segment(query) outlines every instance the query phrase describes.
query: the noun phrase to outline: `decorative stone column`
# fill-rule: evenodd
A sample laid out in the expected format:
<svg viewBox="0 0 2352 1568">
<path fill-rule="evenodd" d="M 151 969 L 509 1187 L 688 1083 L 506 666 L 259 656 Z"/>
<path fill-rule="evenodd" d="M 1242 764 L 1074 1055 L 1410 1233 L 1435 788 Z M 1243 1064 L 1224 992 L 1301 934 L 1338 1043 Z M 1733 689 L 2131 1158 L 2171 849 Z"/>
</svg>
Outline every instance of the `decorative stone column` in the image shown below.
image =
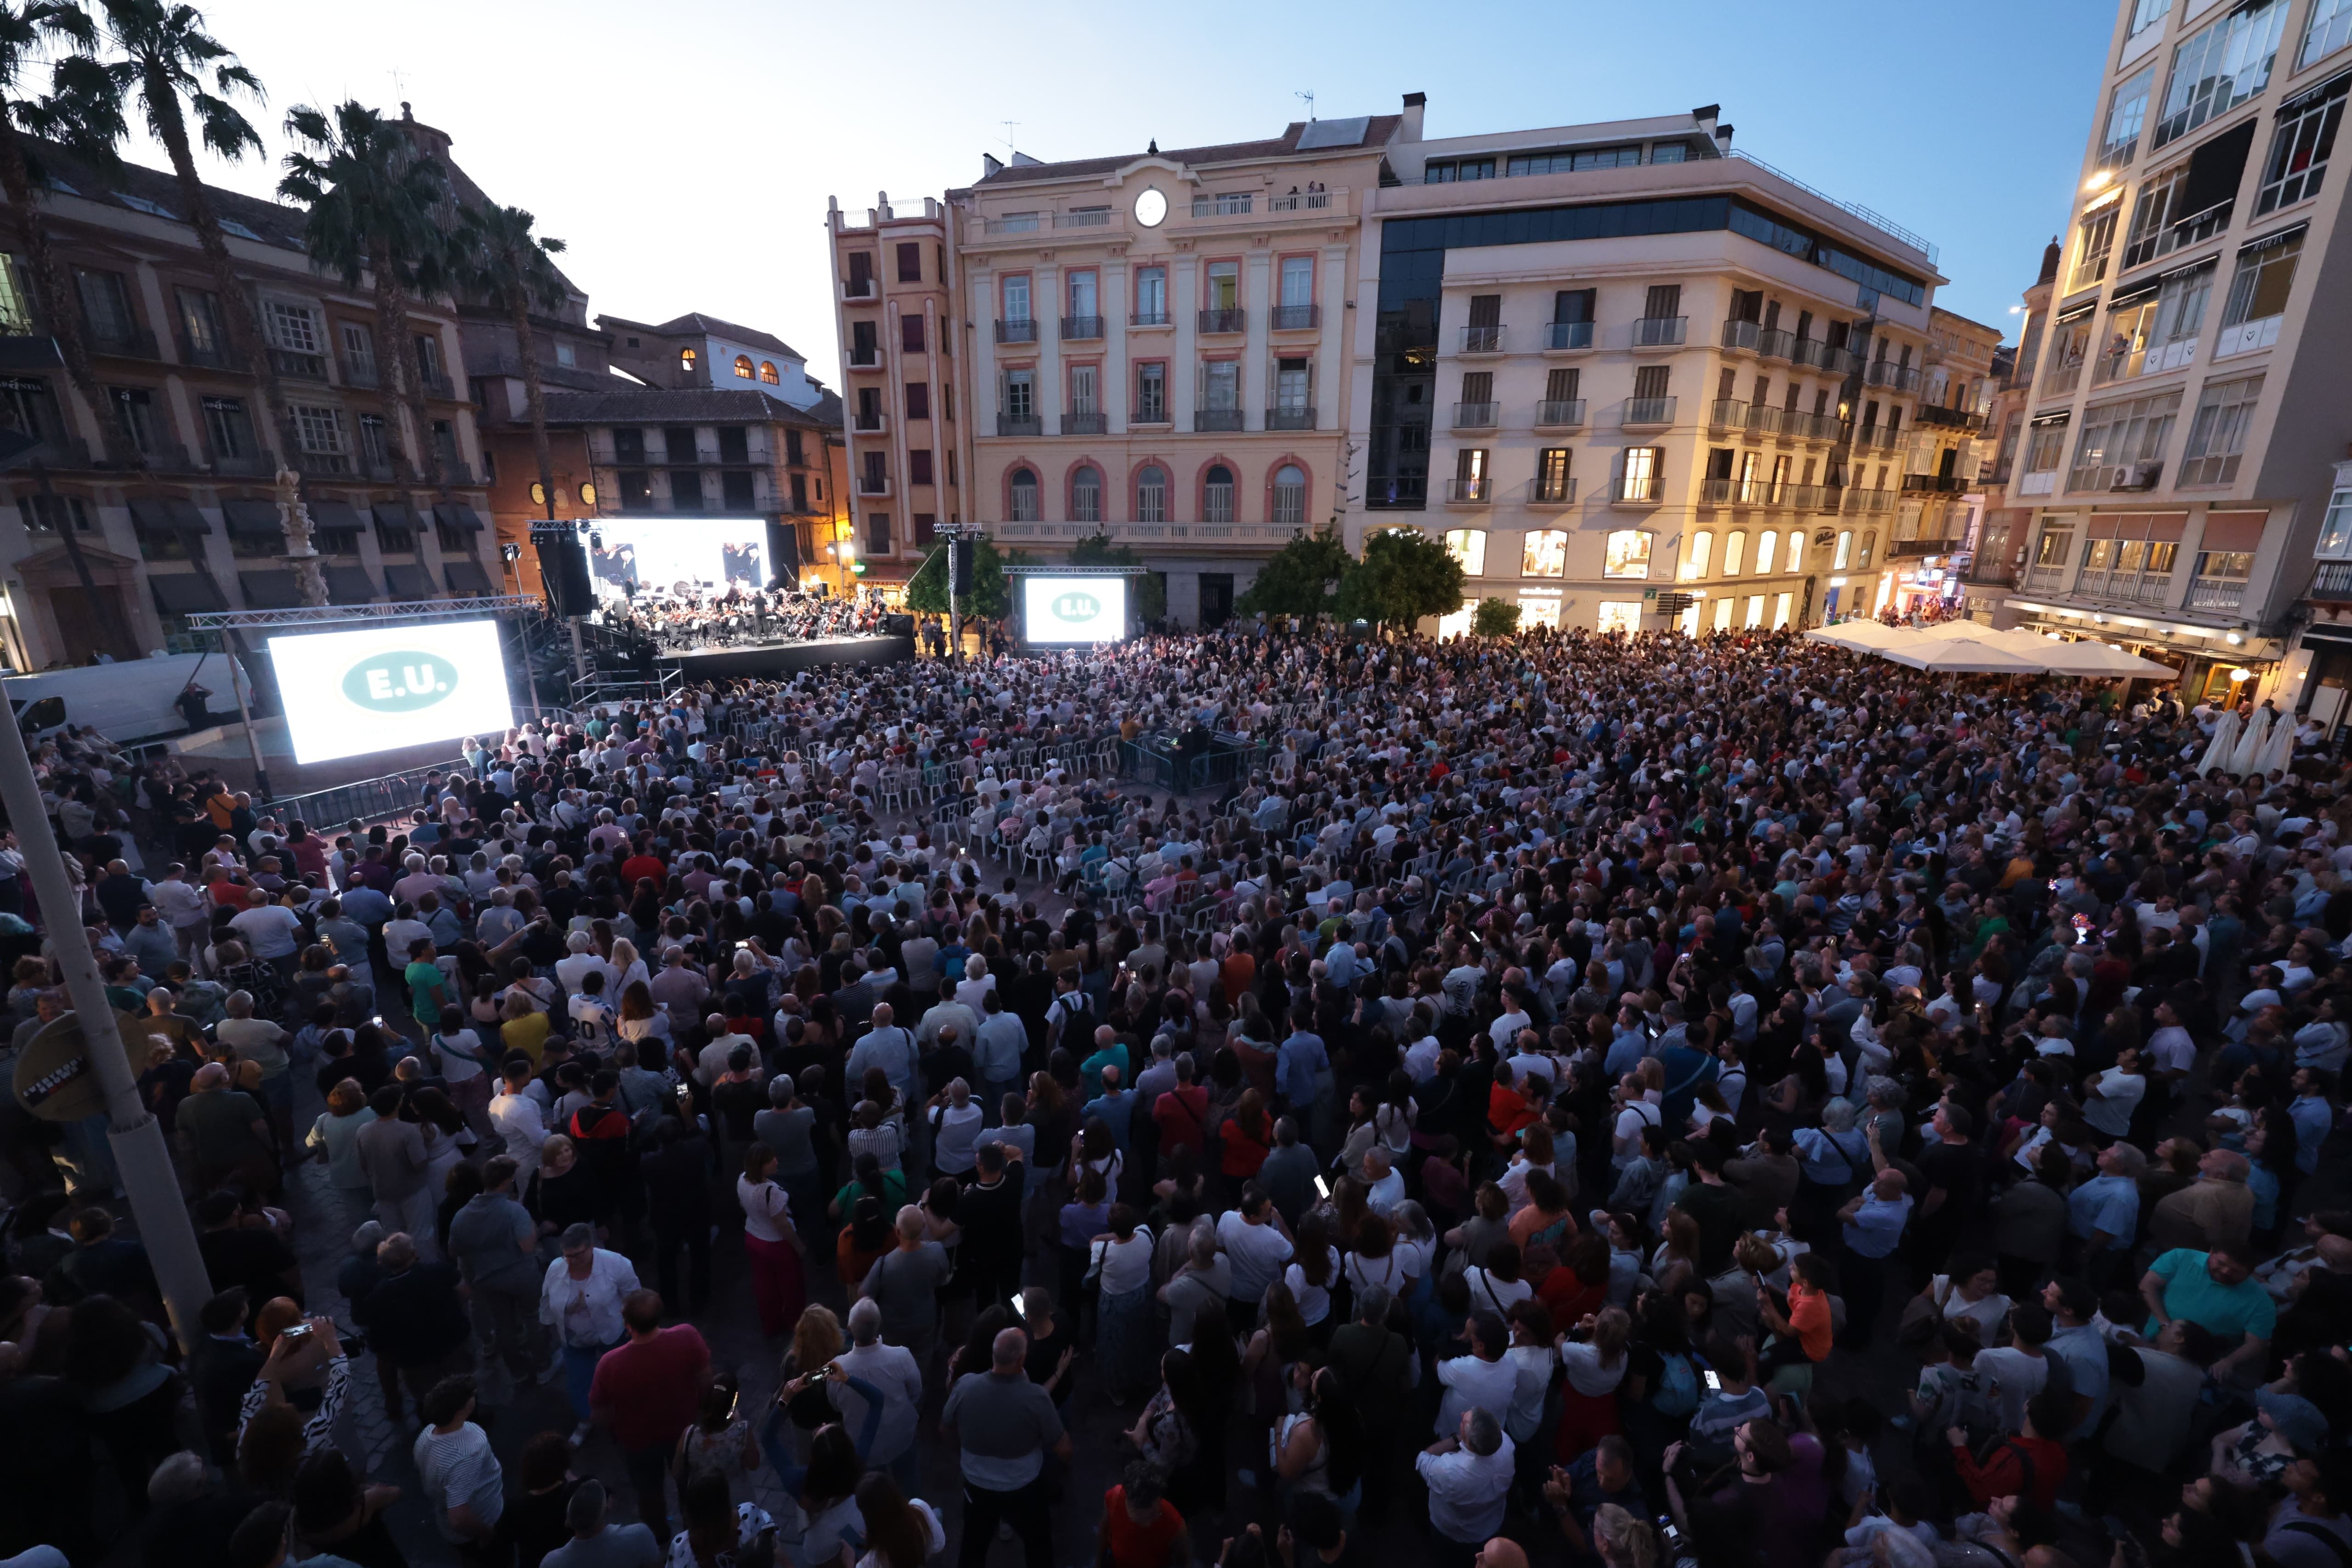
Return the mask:
<svg viewBox="0 0 2352 1568">
<path fill-rule="evenodd" d="M 285 558 L 295 572 L 299 597 L 305 605 L 323 606 L 330 602 L 321 561 L 313 545 L 313 526 L 304 502 L 300 500 L 299 474 L 289 468 L 280 468 L 276 477 L 277 500 L 281 519 L 281 527 L 289 547 Z"/>
</svg>

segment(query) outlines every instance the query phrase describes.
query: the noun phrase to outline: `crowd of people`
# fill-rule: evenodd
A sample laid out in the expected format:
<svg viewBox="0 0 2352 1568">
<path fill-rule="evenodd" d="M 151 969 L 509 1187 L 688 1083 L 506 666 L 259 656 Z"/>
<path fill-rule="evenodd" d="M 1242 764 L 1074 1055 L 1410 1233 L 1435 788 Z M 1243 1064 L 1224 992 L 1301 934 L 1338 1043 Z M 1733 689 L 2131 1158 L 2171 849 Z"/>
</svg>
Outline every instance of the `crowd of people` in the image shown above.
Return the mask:
<svg viewBox="0 0 2352 1568">
<path fill-rule="evenodd" d="M 2221 712 L 2167 693 L 1927 675 L 1780 634 L 1394 641 L 1257 626 L 1056 656 L 824 669 L 523 728 L 431 780 L 410 821 L 317 831 L 68 733 L 36 757 L 109 986 L 178 1155 L 212 1289 L 194 1351 L 174 1344 L 95 1126 L 13 1116 L 8 1266 L 0 1290 L 0 1556 L 78 1568 L 134 1545 L 153 1564 L 654 1568 L 980 1566 L 1014 1537 L 1026 1568 L 1351 1565 L 1390 1551 L 1450 1567 L 2121 1568 L 2352 1562 L 2352 1197 L 2343 1191 L 2340 1074 L 2352 1049 L 2352 804 L 2332 763 L 2264 777 L 2196 773 Z M 1118 775 L 1119 741 L 1208 729 L 1249 740 L 1255 765 L 1220 791 L 1172 797 Z M 70 1005 L 30 931 L 71 930 L 1 886 L 29 945 L 14 972 L 12 1054 Z M 361 1361 L 414 1468 L 370 1475 L 347 1437 Z M 301 1226 L 350 1238 L 324 1314 L 291 1247 Z M 716 1358 L 705 1330 L 731 1310 L 755 1319 L 774 1370 Z M 422 1496 L 435 1536 L 404 1544 L 386 1525 L 394 1484 Z"/>
</svg>

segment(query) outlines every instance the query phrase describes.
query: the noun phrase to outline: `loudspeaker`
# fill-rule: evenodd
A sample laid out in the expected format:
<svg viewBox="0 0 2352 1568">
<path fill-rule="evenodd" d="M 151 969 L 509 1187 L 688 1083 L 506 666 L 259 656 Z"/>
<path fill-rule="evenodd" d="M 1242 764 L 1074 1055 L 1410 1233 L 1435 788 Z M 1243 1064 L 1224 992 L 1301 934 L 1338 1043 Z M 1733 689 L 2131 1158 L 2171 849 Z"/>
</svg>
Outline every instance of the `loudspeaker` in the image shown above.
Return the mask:
<svg viewBox="0 0 2352 1568">
<path fill-rule="evenodd" d="M 798 524 L 787 521 L 768 520 L 766 526 L 772 580 L 772 586 L 792 589 L 799 588 L 800 555 Z"/>
<path fill-rule="evenodd" d="M 575 531 L 566 527 L 533 529 L 533 542 L 537 550 L 547 601 L 556 615 L 566 617 L 592 615 L 595 608 L 595 597 L 584 548 Z"/>
<path fill-rule="evenodd" d="M 959 596 L 969 596 L 973 591 L 975 544 L 970 538 L 958 538 L 950 542 L 950 577 L 952 591 Z"/>
<path fill-rule="evenodd" d="M 883 635 L 892 636 L 913 637 L 915 629 L 914 616 L 910 614 L 898 613 L 887 613 L 880 617 L 880 630 Z"/>
</svg>

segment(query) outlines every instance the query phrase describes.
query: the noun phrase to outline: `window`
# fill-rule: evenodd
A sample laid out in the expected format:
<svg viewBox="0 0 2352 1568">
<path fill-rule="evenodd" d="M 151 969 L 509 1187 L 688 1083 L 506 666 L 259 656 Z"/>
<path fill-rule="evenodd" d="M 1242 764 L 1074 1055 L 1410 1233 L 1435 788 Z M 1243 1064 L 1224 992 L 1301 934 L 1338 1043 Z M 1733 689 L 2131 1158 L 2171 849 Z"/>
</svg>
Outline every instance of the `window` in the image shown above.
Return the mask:
<svg viewBox="0 0 2352 1568">
<path fill-rule="evenodd" d="M 2163 146 L 2253 97 L 2266 86 L 2288 8 L 2287 0 L 2258 0 L 2253 4 L 2242 5 L 2176 47 L 2169 82 L 2154 144 Z"/>
<path fill-rule="evenodd" d="M 1034 397 L 1034 372 L 1028 369 L 1007 372 L 1004 384 L 1003 413 L 1007 418 L 1018 420 L 1036 418 L 1036 406 Z"/>
<path fill-rule="evenodd" d="M 2102 281 L 2106 276 L 2121 201 L 2117 199 L 2085 216 L 2080 226 L 2075 262 L 2069 284 L 2070 290 L 2088 287 Z"/>
<path fill-rule="evenodd" d="M 90 332 L 100 344 L 119 343 L 131 336 L 134 329 L 129 297 L 121 276 L 111 272 L 76 268 L 76 286 Z"/>
<path fill-rule="evenodd" d="M 905 416 L 908 420 L 929 419 L 928 383 L 907 383 L 905 389 Z"/>
<path fill-rule="evenodd" d="M 1157 362 L 1139 364 L 1138 370 L 1136 405 L 1133 418 L 1136 423 L 1153 424 L 1168 423 L 1169 419 L 1166 389 L 1166 365 Z"/>
<path fill-rule="evenodd" d="M 2127 268 L 2157 257 L 2165 230 L 2178 216 L 2173 210 L 2186 183 L 2187 166 L 2183 163 L 2159 173 L 2142 184 L 2133 214 L 2121 265 Z"/>
<path fill-rule="evenodd" d="M 2303 246 L 2303 228 L 2242 247 L 2221 321 L 2221 329 L 2215 351 L 2215 358 L 2265 347 L 2276 342 Z"/>
<path fill-rule="evenodd" d="M 902 242 L 896 245 L 897 280 L 903 283 L 918 283 L 921 282 L 920 247 L 919 242 Z"/>
<path fill-rule="evenodd" d="M 272 345 L 284 351 L 308 354 L 320 353 L 320 348 L 314 313 L 307 307 L 269 300 L 265 307 L 265 321 Z"/>
<path fill-rule="evenodd" d="M 1559 504 L 1570 501 L 1572 498 L 1570 473 L 1570 449 L 1564 447 L 1541 449 L 1537 457 L 1534 498 L 1535 501 Z"/>
<path fill-rule="evenodd" d="M 1240 304 L 1238 291 L 1238 264 L 1231 261 L 1210 262 L 1207 271 L 1204 308 L 1212 310 L 1223 311 L 1238 309 Z"/>
<path fill-rule="evenodd" d="M 555 361 L 560 367 L 572 368 L 576 367 L 577 358 L 575 346 L 567 341 L 559 341 L 554 344 Z"/>
<path fill-rule="evenodd" d="M 1234 521 L 1234 477 L 1230 468 L 1222 464 L 1212 465 L 1204 476 L 1202 518 L 1206 523 L 1229 524 Z"/>
<path fill-rule="evenodd" d="M 1777 534 L 1769 531 L 1762 531 L 1757 534 L 1753 569 L 1756 574 L 1769 574 L 1772 572 L 1779 539 Z"/>
<path fill-rule="evenodd" d="M 2339 489 L 2333 491 L 2323 522 L 2322 531 L 2315 549 L 2315 556 L 2326 559 L 2342 559 L 2352 554 L 2352 490 Z"/>
<path fill-rule="evenodd" d="M 1030 279 L 1026 274 L 1008 276 L 1003 282 L 1003 311 L 1006 322 L 1025 322 L 1031 320 Z"/>
<path fill-rule="evenodd" d="M 733 363 L 733 373 L 736 377 L 742 379 L 753 379 L 755 375 L 755 369 L 752 362 L 749 356 L 740 354 L 735 357 Z"/>
<path fill-rule="evenodd" d="M 1446 531 L 1444 537 L 1444 544 L 1448 553 L 1460 564 L 1465 576 L 1483 576 L 1487 533 L 1481 530 L 1459 529 Z"/>
<path fill-rule="evenodd" d="M 201 401 L 206 436 L 215 461 L 244 459 L 254 455 L 256 445 L 253 429 L 243 400 L 236 397 L 205 396 Z"/>
<path fill-rule="evenodd" d="M 1852 553 L 1853 536 L 1852 531 L 1840 531 L 1836 537 L 1831 571 L 1841 572 L 1848 569 Z"/>
<path fill-rule="evenodd" d="M 1278 526 L 1298 528 L 1304 526 L 1306 509 L 1306 479 L 1302 469 L 1296 465 L 1285 464 L 1275 472 L 1273 489 L 1273 522 Z"/>
<path fill-rule="evenodd" d="M 2263 388 L 2263 377 L 2257 375 L 2217 383 L 2209 381 L 2202 390 L 2185 449 L 2179 481 L 2183 486 L 2229 484 L 2237 477 L 2246 433 Z"/>
<path fill-rule="evenodd" d="M 1090 465 L 1077 468 L 1071 479 L 1070 521 L 1083 522 L 1097 522 L 1101 521 L 1101 478 L 1099 470 Z"/>
<path fill-rule="evenodd" d="M 1580 400 L 1580 371 L 1574 368 L 1555 368 L 1548 371 L 1544 401 L 1551 403 L 1571 403 Z"/>
<path fill-rule="evenodd" d="M 865 553 L 870 556 L 889 554 L 891 551 L 891 519 L 888 513 L 878 512 L 869 514 L 866 521 L 866 531 L 863 548 Z"/>
<path fill-rule="evenodd" d="M 1661 499 L 1663 448 L 1653 447 L 1626 447 L 1623 456 L 1623 499 L 1631 500 L 1655 500 Z"/>
<path fill-rule="evenodd" d="M 1013 521 L 1039 521 L 1039 486 L 1034 471 L 1024 467 L 1014 469 L 1010 478 L 1010 500 Z"/>
<path fill-rule="evenodd" d="M 1167 323 L 1167 274 L 1165 266 L 1149 266 L 1137 269 L 1134 325 L 1163 325 Z"/>
<path fill-rule="evenodd" d="M 1555 324 L 1593 322 L 1597 290 L 1592 289 L 1558 290 L 1555 294 L 1555 311 L 1553 319 Z"/>
<path fill-rule="evenodd" d="M 1099 315 L 1097 275 L 1094 270 L 1074 270 L 1067 274 L 1068 316 L 1088 321 Z"/>
<path fill-rule="evenodd" d="M 925 318 L 919 314 L 909 313 L 900 316 L 901 340 L 901 352 L 909 354 L 924 353 L 926 347 L 926 330 Z"/>
<path fill-rule="evenodd" d="M 1732 531 L 1726 535 L 1721 573 L 1727 577 L 1738 575 L 1742 568 L 1745 552 L 1746 535 L 1744 531 Z"/>
<path fill-rule="evenodd" d="M 1763 620 L 1765 603 L 1765 596 L 1760 594 L 1746 597 L 1744 616 L 1742 622 L 1743 629 L 1753 629 L 1760 626 Z"/>
<path fill-rule="evenodd" d="M 1677 284 L 1648 286 L 1645 297 L 1644 317 L 1651 320 L 1671 319 L 1681 315 L 1680 297 L 1681 286 Z"/>
<path fill-rule="evenodd" d="M 184 289 L 177 291 L 183 354 L 193 363 L 210 365 L 226 364 L 228 349 L 226 331 L 216 295 L 210 292 Z"/>
<path fill-rule="evenodd" d="M 1099 394 L 1099 366 L 1090 363 L 1071 365 L 1068 374 L 1068 413 L 1076 416 L 1092 416 L 1100 413 Z"/>
<path fill-rule="evenodd" d="M 2197 574 L 2198 578 L 2242 582 L 2250 576 L 2253 552 L 2245 551 L 2199 552 Z"/>
<path fill-rule="evenodd" d="M 1285 257 L 1281 262 L 1279 305 L 1287 308 L 1299 308 L 1313 303 L 1314 263 L 1312 257 Z"/>
<path fill-rule="evenodd" d="M 30 296 L 25 286 L 20 265 L 15 257 L 0 255 L 0 335 L 10 336 L 34 335 L 36 331 Z"/>
<path fill-rule="evenodd" d="M 2298 60 L 2298 68 L 2309 66 L 2333 53 L 2352 39 L 2352 0 L 2315 0 Z"/>
<path fill-rule="evenodd" d="M 1568 540 L 1568 532 L 1559 530 L 1529 531 L 1523 539 L 1522 575 L 1528 577 L 1564 577 Z"/>
<path fill-rule="evenodd" d="M 679 352 L 678 360 L 680 372 L 688 374 L 694 374 L 698 364 L 698 352 L 691 347 L 682 347 Z"/>
<path fill-rule="evenodd" d="M 152 457 L 156 448 L 156 432 L 152 394 L 146 388 L 115 387 L 109 389 L 121 424 L 128 430 L 139 453 Z"/>
<path fill-rule="evenodd" d="M 1677 574 L 1678 580 L 1687 582 L 1704 578 L 1707 571 L 1712 542 L 1712 533 L 1703 531 L 1691 534 L 1685 552 L 1685 555 Z"/>
<path fill-rule="evenodd" d="M 2053 472 L 2057 468 L 2063 451 L 2067 424 L 2063 420 L 2054 424 L 2036 426 L 2028 443 L 2025 462 L 2025 472 L 2030 474 Z"/>
<path fill-rule="evenodd" d="M 362 323 L 342 321 L 338 329 L 347 374 L 353 384 L 364 386 L 376 384 L 377 379 L 375 347 L 370 328 Z"/>
<path fill-rule="evenodd" d="M 1310 405 L 1310 362 L 1303 357 L 1279 359 L 1276 363 L 1276 407 L 1279 413 L 1302 416 Z"/>
<path fill-rule="evenodd" d="M 908 451 L 909 484 L 929 486 L 935 483 L 934 457 L 932 449 L 926 447 L 915 447 Z"/>
<path fill-rule="evenodd" d="M 2136 37 L 2148 27 L 2161 21 L 2170 11 L 2172 0 L 2137 0 L 2129 36 Z"/>
<path fill-rule="evenodd" d="M 362 460 L 373 468 L 382 468 L 390 466 L 391 451 L 387 425 L 382 415 L 362 414 L 358 419 L 359 447 Z"/>
<path fill-rule="evenodd" d="M 1734 606 L 1732 600 L 1727 596 L 1716 600 L 1711 628 L 1717 633 L 1727 632 L 1731 627 Z"/>
<path fill-rule="evenodd" d="M 1495 178 L 1495 161 L 1490 157 L 1482 159 L 1465 159 L 1428 163 L 1425 168 L 1423 183 L 1433 184 L 1487 179 Z"/>
<path fill-rule="evenodd" d="M 1202 380 L 1203 409 L 1213 412 L 1237 412 L 1240 407 L 1239 396 L 1238 364 L 1232 361 L 1214 361 L 1204 364 Z"/>
<path fill-rule="evenodd" d="M 2152 63 L 2113 89 L 2099 161 L 2105 168 L 2116 169 L 2129 163 L 2136 154 L 2155 77 L 2156 66 Z"/>
<path fill-rule="evenodd" d="M 290 409 L 295 417 L 298 437 L 302 453 L 323 458 L 341 458 L 347 451 L 345 431 L 341 410 L 329 406 L 296 405 Z"/>
<path fill-rule="evenodd" d="M 2067 479 L 2068 490 L 2111 489 L 2139 482 L 2139 465 L 2158 460 L 2169 440 L 2180 395 L 2175 391 L 2141 398 L 2094 405 L 2085 412 L 2083 426 L 2077 437 L 2073 467 Z"/>
<path fill-rule="evenodd" d="M 780 375 L 776 365 L 772 362 L 762 361 L 759 367 L 759 379 L 763 384 L 772 385 L 780 384 Z"/>
<path fill-rule="evenodd" d="M 1609 532 L 1604 539 L 1603 576 L 1612 578 L 1648 578 L 1654 535 L 1650 531 L 1636 530 L 1621 530 Z"/>
<path fill-rule="evenodd" d="M 1787 626 L 1791 616 L 1793 597 L 1792 592 L 1781 592 L 1775 598 L 1771 630 L 1780 630 Z"/>
<path fill-rule="evenodd" d="M 1135 518 L 1138 522 L 1159 523 L 1167 521 L 1168 477 L 1165 469 L 1156 465 L 1147 465 L 1137 474 Z"/>
<path fill-rule="evenodd" d="M 2346 75 L 2282 108 L 2263 176 L 2255 211 L 2258 216 L 2318 194 L 2343 112 L 2352 75 Z"/>
<path fill-rule="evenodd" d="M 1683 142 L 1664 142 L 1652 144 L 1650 160 L 1651 163 L 1678 163 L 1692 161 L 1692 150 L 1689 143 Z"/>
</svg>

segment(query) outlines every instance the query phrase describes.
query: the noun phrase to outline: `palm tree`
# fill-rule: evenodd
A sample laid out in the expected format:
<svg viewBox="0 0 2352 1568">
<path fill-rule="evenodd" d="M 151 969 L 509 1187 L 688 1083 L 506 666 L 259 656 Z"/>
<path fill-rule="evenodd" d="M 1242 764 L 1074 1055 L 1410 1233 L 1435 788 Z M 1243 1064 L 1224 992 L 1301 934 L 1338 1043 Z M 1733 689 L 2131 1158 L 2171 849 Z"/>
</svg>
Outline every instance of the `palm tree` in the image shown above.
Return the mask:
<svg viewBox="0 0 2352 1568">
<path fill-rule="evenodd" d="M 278 195 L 308 207 L 305 238 L 313 264 L 338 273 L 348 287 L 359 287 L 363 272 L 372 281 L 377 320 L 378 373 L 395 408 L 406 405 L 413 424 L 398 458 L 404 482 L 415 481 L 416 454 L 425 453 L 438 484 L 439 455 L 430 443 L 420 378 L 406 351 L 410 289 L 442 243 L 436 216 L 448 192 L 446 173 L 437 162 L 418 153 L 414 142 L 375 110 L 348 100 L 329 114 L 313 107 L 299 106 L 287 116 L 286 129 L 304 148 L 288 155 Z"/>
<path fill-rule="evenodd" d="M 90 128 L 84 116 L 104 124 L 104 96 L 93 100 L 73 90 L 88 85 L 86 56 L 71 55 L 59 71 L 59 90 L 37 100 L 22 97 L 22 81 L 35 56 L 63 50 L 85 51 L 97 42 L 95 29 L 87 14 L 67 0 L 0 0 L 0 180 L 30 260 L 31 286 L 70 382 L 91 410 L 100 433 L 100 449 L 137 470 L 146 466 L 120 406 L 102 389 L 89 352 L 79 301 L 48 234 L 43 210 L 36 200 L 37 162 L 26 137 L 84 133 Z M 58 516 L 58 535 L 89 605 L 118 652 L 133 645 L 110 604 L 99 592 L 69 514 Z"/>
<path fill-rule="evenodd" d="M 118 107 L 136 102 L 150 131 L 167 150 L 186 214 L 210 268 L 233 347 L 260 385 L 265 412 L 263 437 L 278 468 L 286 468 L 300 447 L 275 364 L 255 319 L 251 300 L 237 277 L 214 203 L 194 165 L 189 123 L 192 115 L 205 148 L 230 163 L 263 149 L 257 133 L 232 100 L 244 98 L 258 103 L 266 97 L 258 79 L 205 28 L 205 17 L 193 5 L 164 5 L 159 0 L 102 0 L 109 39 L 117 56 L 99 67 Z"/>
<path fill-rule="evenodd" d="M 540 360 L 530 323 L 530 310 L 559 311 L 568 297 L 568 288 L 550 258 L 565 250 L 562 240 L 535 236 L 533 214 L 516 206 L 466 207 L 459 216 L 451 265 L 454 282 L 488 307 L 507 310 L 515 334 L 546 518 L 555 517 L 555 491 Z"/>
</svg>

